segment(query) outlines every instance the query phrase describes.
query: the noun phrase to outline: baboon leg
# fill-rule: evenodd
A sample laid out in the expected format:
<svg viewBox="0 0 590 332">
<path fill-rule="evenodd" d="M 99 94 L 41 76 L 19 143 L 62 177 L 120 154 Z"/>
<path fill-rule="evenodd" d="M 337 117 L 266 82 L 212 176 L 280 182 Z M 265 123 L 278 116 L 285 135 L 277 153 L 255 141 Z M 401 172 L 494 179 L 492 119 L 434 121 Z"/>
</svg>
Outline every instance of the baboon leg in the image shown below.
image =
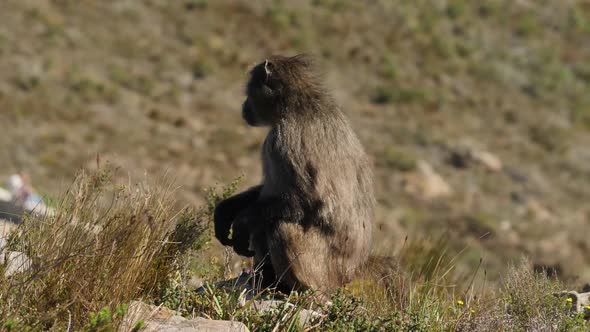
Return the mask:
<svg viewBox="0 0 590 332">
<path fill-rule="evenodd" d="M 266 258 L 259 261 L 255 259 L 254 264 L 254 269 L 255 277 L 254 279 L 255 285 L 253 285 L 261 290 L 272 288 L 275 286 L 275 282 L 276 278 L 269 255 L 267 255 Z"/>
<path fill-rule="evenodd" d="M 268 288 L 272 288 L 276 278 L 274 272 L 271 261 L 266 238 L 263 230 L 259 228 L 259 229 L 253 231 L 250 242 L 251 243 L 250 250 L 254 250 L 255 254 L 253 263 L 255 276 L 254 281 L 254 287 L 263 290 Z"/>
<path fill-rule="evenodd" d="M 267 255 L 266 259 L 258 262 L 255 260 L 254 264 L 255 268 L 255 276 L 254 280 L 255 284 L 254 286 L 261 290 L 269 289 L 280 292 L 285 294 L 289 294 L 294 288 L 289 284 L 284 282 L 277 278 L 276 274 L 269 255 Z"/>
<path fill-rule="evenodd" d="M 332 248 L 321 231 L 314 229 L 305 230 L 303 226 L 293 223 L 282 223 L 277 225 L 272 236 L 268 236 L 269 251 L 277 280 L 282 283 L 289 290 L 304 291 L 308 289 L 322 290 L 329 290 L 339 287 L 344 276 L 341 264 L 347 263 L 343 257 L 338 258 L 334 256 Z"/>
</svg>

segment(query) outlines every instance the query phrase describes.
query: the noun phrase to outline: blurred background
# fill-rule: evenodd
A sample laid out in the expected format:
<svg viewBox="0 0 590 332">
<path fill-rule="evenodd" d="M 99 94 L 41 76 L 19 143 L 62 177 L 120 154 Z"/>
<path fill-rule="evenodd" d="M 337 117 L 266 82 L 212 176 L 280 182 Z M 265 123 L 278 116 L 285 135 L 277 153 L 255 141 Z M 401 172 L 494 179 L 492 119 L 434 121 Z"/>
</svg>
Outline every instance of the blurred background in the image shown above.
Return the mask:
<svg viewBox="0 0 590 332">
<path fill-rule="evenodd" d="M 482 258 L 490 280 L 497 279 L 510 262 L 527 255 L 538 268 L 547 267 L 566 280 L 590 282 L 590 2 L 581 0 L 411 1 L 374 0 L 370 1 L 335 0 L 283 1 L 211 0 L 79 1 L 4 0 L 0 2 L 0 182 L 8 181 L 11 174 L 23 173 L 41 196 L 53 197 L 63 191 L 81 167 L 95 167 L 97 158 L 120 167 L 122 178 L 173 176 L 179 185 L 178 205 L 203 205 L 205 187 L 227 183 L 244 174 L 241 189 L 260 181 L 259 148 L 266 130 L 247 127 L 241 119 L 240 111 L 248 68 L 271 54 L 293 55 L 304 52 L 314 56 L 324 82 L 353 124 L 374 163 L 378 204 L 375 222 L 376 252 L 390 255 L 407 240 L 444 238 L 451 254 L 458 254 L 459 268 L 471 272 Z"/>
</svg>

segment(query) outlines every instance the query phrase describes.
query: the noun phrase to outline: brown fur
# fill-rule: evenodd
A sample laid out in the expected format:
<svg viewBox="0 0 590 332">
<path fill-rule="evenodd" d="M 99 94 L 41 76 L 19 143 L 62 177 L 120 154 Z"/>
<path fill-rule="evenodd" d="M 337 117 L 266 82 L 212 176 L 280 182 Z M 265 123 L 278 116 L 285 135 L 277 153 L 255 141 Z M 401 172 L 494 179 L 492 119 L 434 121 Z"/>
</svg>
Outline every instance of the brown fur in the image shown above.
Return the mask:
<svg viewBox="0 0 590 332">
<path fill-rule="evenodd" d="M 262 146 L 263 184 L 222 202 L 215 212 L 216 235 L 222 243 L 234 246 L 236 252 L 248 256 L 254 254 L 255 260 L 262 268 L 264 277 L 276 279 L 286 288 L 331 290 L 351 281 L 358 268 L 364 265 L 368 259 L 372 241 L 371 233 L 374 202 L 370 165 L 363 148 L 345 116 L 322 87 L 313 72 L 308 58 L 301 56 L 290 57 L 272 56 L 252 69 L 243 110 L 243 118 L 252 126 L 269 126 L 270 130 Z M 234 225 L 232 239 L 227 238 L 230 224 Z M 240 195 L 250 196 L 241 200 Z"/>
</svg>

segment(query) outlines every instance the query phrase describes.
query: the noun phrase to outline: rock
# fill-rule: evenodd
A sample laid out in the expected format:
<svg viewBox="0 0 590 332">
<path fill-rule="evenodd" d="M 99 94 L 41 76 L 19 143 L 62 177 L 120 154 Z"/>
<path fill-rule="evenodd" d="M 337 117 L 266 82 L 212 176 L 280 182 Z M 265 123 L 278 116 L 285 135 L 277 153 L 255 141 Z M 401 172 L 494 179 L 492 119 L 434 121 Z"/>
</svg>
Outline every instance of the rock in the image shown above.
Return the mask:
<svg viewBox="0 0 590 332">
<path fill-rule="evenodd" d="M 149 321 L 144 325 L 145 327 L 140 331 L 149 332 L 154 332 L 158 331 L 165 332 L 223 332 L 236 332 L 249 331 L 245 325 L 240 322 L 230 321 L 210 320 L 203 318 L 199 318 L 188 320 L 179 316 L 175 316 L 167 321 L 161 322 Z"/>
<path fill-rule="evenodd" d="M 11 221 L 4 219 L 0 216 L 0 239 L 5 240 L 5 239 L 13 230 L 17 228 L 17 224 Z M 1 253 L 1 249 L 0 247 L 0 251 Z"/>
<path fill-rule="evenodd" d="M 487 151 L 476 150 L 471 152 L 471 155 L 473 159 L 481 164 L 490 171 L 497 172 L 501 171 L 503 167 L 501 160 L 493 154 Z"/>
<path fill-rule="evenodd" d="M 241 322 L 233 321 L 211 320 L 203 318 L 187 319 L 179 315 L 175 312 L 169 309 L 159 306 L 150 305 L 139 301 L 133 301 L 128 308 L 128 312 L 122 322 L 120 330 L 125 332 L 134 330 L 140 320 L 144 322 L 142 332 L 154 332 L 158 331 L 167 332 L 192 332 L 201 331 L 242 332 L 249 332 L 248 328 Z"/>
<path fill-rule="evenodd" d="M 441 197 L 445 197 L 452 194 L 452 190 L 450 186 L 439 174 L 435 172 L 431 165 L 424 161 L 421 160 L 417 162 L 417 167 L 416 171 L 410 173 L 405 176 L 403 182 L 403 187 L 406 192 L 422 199 L 429 200 Z"/>
<path fill-rule="evenodd" d="M 266 295 L 259 293 L 257 288 L 251 286 L 251 280 L 252 276 L 250 272 L 244 271 L 236 278 L 217 282 L 213 284 L 206 284 L 194 291 L 197 293 L 205 292 L 209 289 L 222 288 L 228 288 L 232 290 L 240 290 L 240 294 L 238 300 L 239 305 L 258 312 L 275 311 L 281 310 L 288 306 L 287 313 L 291 312 L 295 315 L 297 315 L 300 326 L 304 326 L 312 322 L 312 318 L 321 317 L 322 314 L 313 310 L 303 308 L 299 308 L 293 304 L 285 301 L 271 298 L 264 298 Z"/>
<path fill-rule="evenodd" d="M 543 205 L 537 200 L 532 198 L 527 200 L 525 205 L 527 213 L 531 214 L 535 219 L 542 221 L 549 221 L 553 219 L 553 216 L 551 212 Z"/>
<path fill-rule="evenodd" d="M 0 218 L 0 264 L 4 272 L 4 276 L 8 276 L 28 270 L 31 266 L 31 260 L 24 253 L 17 251 L 6 251 L 7 237 L 8 235 L 17 225 L 12 222 Z"/>
<path fill-rule="evenodd" d="M 0 202 L 8 202 L 12 201 L 12 195 L 9 191 L 2 188 L 0 188 Z"/>
<path fill-rule="evenodd" d="M 29 269 L 31 265 L 31 261 L 24 253 L 16 251 L 7 251 L 0 254 L 0 264 L 4 266 L 4 275 L 8 276 L 12 275 L 16 273 L 23 272 Z"/>
<path fill-rule="evenodd" d="M 467 142 L 464 142 L 450 148 L 451 149 L 449 161 L 455 168 L 466 168 L 473 162 L 481 164 L 488 170 L 494 172 L 502 171 L 503 167 L 501 160 L 495 155 L 490 152 L 480 148 L 475 144 Z"/>
<path fill-rule="evenodd" d="M 283 301 L 277 300 L 256 300 L 249 304 L 251 308 L 259 312 L 272 311 L 280 310 L 279 307 L 286 306 L 293 310 L 297 314 L 299 322 L 299 326 L 303 327 L 311 323 L 314 318 L 318 318 L 323 315 L 315 311 L 301 308 L 297 308 L 294 304 Z"/>
</svg>

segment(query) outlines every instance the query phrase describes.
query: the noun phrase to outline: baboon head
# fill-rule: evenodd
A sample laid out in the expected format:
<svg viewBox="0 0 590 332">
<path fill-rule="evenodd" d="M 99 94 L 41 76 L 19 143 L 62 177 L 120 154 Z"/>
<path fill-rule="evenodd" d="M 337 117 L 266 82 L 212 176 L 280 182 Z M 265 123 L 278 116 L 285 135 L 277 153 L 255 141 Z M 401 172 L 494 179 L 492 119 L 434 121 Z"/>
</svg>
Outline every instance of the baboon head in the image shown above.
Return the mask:
<svg viewBox="0 0 590 332">
<path fill-rule="evenodd" d="M 252 126 L 272 126 L 287 116 L 290 111 L 297 112 L 289 108 L 296 108 L 302 97 L 308 96 L 315 91 L 319 91 L 311 69 L 311 63 L 308 57 L 303 55 L 298 55 L 293 57 L 272 56 L 253 67 L 250 73 L 250 79 L 246 87 L 247 98 L 243 105 L 242 116 L 247 123 Z"/>
</svg>

